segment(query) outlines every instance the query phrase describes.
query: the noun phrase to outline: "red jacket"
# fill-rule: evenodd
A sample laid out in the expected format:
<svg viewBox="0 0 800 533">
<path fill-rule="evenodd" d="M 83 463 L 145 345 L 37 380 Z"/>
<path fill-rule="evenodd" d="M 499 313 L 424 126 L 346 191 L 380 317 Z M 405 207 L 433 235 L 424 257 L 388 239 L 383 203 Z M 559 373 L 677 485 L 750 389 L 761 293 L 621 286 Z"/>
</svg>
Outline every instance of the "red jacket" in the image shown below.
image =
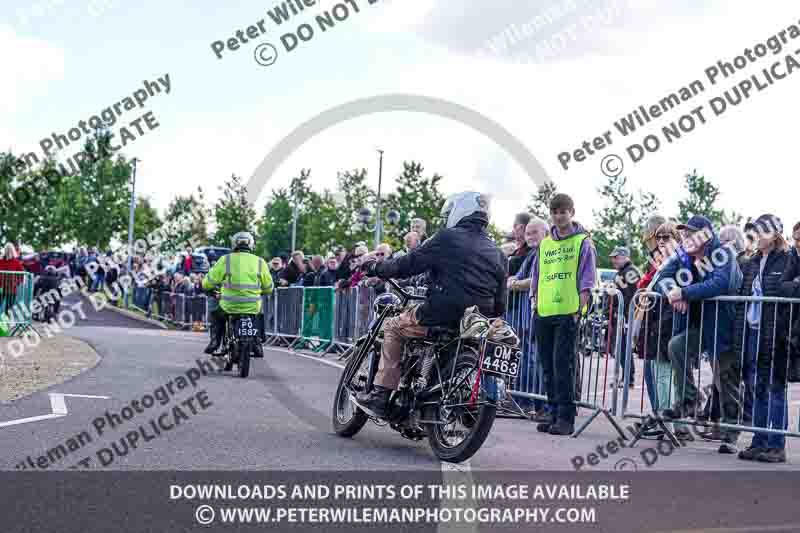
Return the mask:
<svg viewBox="0 0 800 533">
<path fill-rule="evenodd" d="M 0 273 L 0 292 L 11 294 L 16 294 L 16 286 L 22 281 L 21 276 Z M 11 272 L 25 272 L 24 267 L 21 261 L 15 258 L 10 260 L 4 259 L 0 259 L 0 272 L 4 271 Z"/>
</svg>

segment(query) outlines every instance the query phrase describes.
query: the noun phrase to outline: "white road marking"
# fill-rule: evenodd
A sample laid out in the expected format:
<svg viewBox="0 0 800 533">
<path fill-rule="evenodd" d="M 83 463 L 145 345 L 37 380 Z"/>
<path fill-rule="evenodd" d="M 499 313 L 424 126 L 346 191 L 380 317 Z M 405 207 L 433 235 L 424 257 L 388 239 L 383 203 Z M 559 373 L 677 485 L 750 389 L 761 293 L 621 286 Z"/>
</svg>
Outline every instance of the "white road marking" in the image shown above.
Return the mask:
<svg viewBox="0 0 800 533">
<path fill-rule="evenodd" d="M 463 499 L 453 498 L 442 498 L 440 505 L 440 509 L 457 507 L 462 508 L 477 508 L 477 503 L 471 496 L 472 488 L 474 481 L 469 460 L 459 463 L 455 463 L 441 462 L 442 478 L 442 489 L 453 487 L 453 490 L 460 485 L 467 487 L 467 498 Z M 478 526 L 477 522 L 469 523 L 439 523 L 437 527 L 437 532 L 441 533 L 448 532 L 473 532 L 478 530 Z"/>
<path fill-rule="evenodd" d="M 107 396 L 84 395 L 76 394 L 49 393 L 52 413 L 44 415 L 36 416 L 13 420 L 0 423 L 0 428 L 51 419 L 65 417 L 68 413 L 68 411 L 64 397 L 72 397 L 98 399 L 111 399 Z"/>
</svg>

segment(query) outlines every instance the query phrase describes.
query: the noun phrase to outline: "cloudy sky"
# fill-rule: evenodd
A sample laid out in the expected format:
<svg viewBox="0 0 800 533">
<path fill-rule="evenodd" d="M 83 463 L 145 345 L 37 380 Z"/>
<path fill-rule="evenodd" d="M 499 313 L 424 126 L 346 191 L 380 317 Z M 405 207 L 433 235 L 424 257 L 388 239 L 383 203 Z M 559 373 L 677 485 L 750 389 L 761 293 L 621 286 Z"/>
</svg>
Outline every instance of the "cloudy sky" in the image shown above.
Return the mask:
<svg viewBox="0 0 800 533">
<path fill-rule="evenodd" d="M 588 221 L 605 200 L 595 192 L 605 179 L 599 168 L 603 155 L 622 155 L 630 185 L 657 193 L 666 214 L 675 214 L 683 174 L 695 167 L 723 188 L 722 206 L 752 216 L 771 210 L 792 224 L 800 218 L 796 205 L 800 194 L 796 169 L 799 71 L 740 104 L 633 165 L 624 149 L 695 107 L 800 48 L 800 39 L 712 87 L 703 72 L 720 60 L 729 60 L 800 20 L 796 2 L 774 0 L 757 9 L 745 1 L 565 0 L 377 0 L 350 0 L 350 17 L 286 53 L 280 37 L 338 2 L 328 0 L 277 27 L 268 16 L 276 1 L 244 0 L 234 3 L 180 0 L 125 2 L 118 0 L 5 0 L 0 8 L 0 50 L 4 72 L 0 90 L 0 147 L 18 152 L 38 151 L 41 138 L 64 132 L 130 95 L 146 81 L 170 75 L 172 93 L 153 96 L 142 109 L 124 113 L 122 125 L 151 110 L 160 126 L 125 147 L 125 154 L 142 159 L 137 187 L 163 209 L 172 197 L 201 185 L 214 196 L 217 187 L 234 172 L 248 180 L 266 155 L 297 127 L 329 109 L 360 98 L 399 92 L 438 98 L 469 108 L 496 122 L 526 146 L 561 189 L 575 196 L 580 220 Z M 262 204 L 270 188 L 284 184 L 302 168 L 311 168 L 315 188 L 334 187 L 337 170 L 366 167 L 377 185 L 377 148 L 384 150 L 384 179 L 399 173 L 403 160 L 421 160 L 427 171 L 443 174 L 446 193 L 472 188 L 495 194 L 495 222 L 506 229 L 535 189 L 535 182 L 513 159 L 507 148 L 463 123 L 433 113 L 382 112 L 351 119 L 324 130 L 298 147 L 270 178 L 260 198 Z M 649 106 L 699 78 L 708 91 L 626 139 L 614 130 L 613 123 L 640 105 Z M 564 172 L 556 157 L 611 129 L 613 145 Z M 217 59 L 210 46 L 263 19 L 268 32 Z M 278 48 L 276 63 L 265 67 L 254 62 L 254 48 L 265 41 Z"/>
</svg>

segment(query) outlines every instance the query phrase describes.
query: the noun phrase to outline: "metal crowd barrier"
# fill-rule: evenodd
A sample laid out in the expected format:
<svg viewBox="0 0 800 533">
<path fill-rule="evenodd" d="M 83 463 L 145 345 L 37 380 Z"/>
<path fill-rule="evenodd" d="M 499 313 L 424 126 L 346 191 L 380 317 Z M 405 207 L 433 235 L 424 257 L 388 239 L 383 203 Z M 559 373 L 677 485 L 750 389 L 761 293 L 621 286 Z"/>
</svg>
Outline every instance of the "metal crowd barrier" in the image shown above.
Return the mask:
<svg viewBox="0 0 800 533">
<path fill-rule="evenodd" d="M 573 437 L 577 437 L 601 414 L 605 416 L 620 435 L 624 437 L 624 433 L 613 417 L 617 411 L 617 384 L 622 374 L 618 356 L 623 342 L 624 318 L 622 293 L 616 288 L 594 288 L 592 292 L 591 304 L 580 321 L 576 337 L 575 354 L 575 406 L 592 410 L 591 416 L 574 432 Z M 526 291 L 509 292 L 507 319 L 519 336 L 523 353 L 519 376 L 509 392 L 516 401 L 530 402 L 536 410 L 544 409 L 547 400 L 541 363 L 536 345 L 535 322 Z"/>
<path fill-rule="evenodd" d="M 160 319 L 182 327 L 193 327 L 199 325 L 206 330 L 210 323 L 207 295 L 191 295 L 179 294 L 172 292 L 148 292 L 146 303 L 143 308 L 136 302 L 136 306 Z M 136 291 L 134 291 L 134 301 L 136 298 Z M 138 303 L 145 303 L 144 299 Z M 145 297 L 140 293 L 141 298 Z"/>
<path fill-rule="evenodd" d="M 760 433 L 764 448 L 770 435 L 800 437 L 800 422 L 791 397 L 797 395 L 798 386 L 790 386 L 790 362 L 800 356 L 796 338 L 798 334 L 796 324 L 800 308 L 800 299 L 744 296 L 722 296 L 689 305 L 686 313 L 672 312 L 672 320 L 665 320 L 663 315 L 672 309 L 659 293 L 639 291 L 631 307 L 631 320 L 639 323 L 630 330 L 626 357 L 626 376 L 633 358 L 634 349 L 640 351 L 647 362 L 654 361 L 644 377 L 649 402 L 623 395 L 621 416 L 645 421 L 640 432 L 647 430 L 661 431 L 679 446 L 675 433 L 685 440 L 692 440 L 697 436 L 709 440 L 736 440 L 741 432 Z M 720 354 L 718 322 L 721 314 L 733 313 L 734 321 L 730 349 Z M 703 339 L 706 318 L 717 324 L 712 339 Z M 665 418 L 663 410 L 681 407 L 681 418 Z M 643 342 L 634 347 L 636 329 Z M 689 334 L 680 335 L 687 326 L 687 319 Z M 792 430 L 790 419 L 798 422 Z M 747 319 L 752 311 L 753 325 Z"/>
<path fill-rule="evenodd" d="M 278 345 L 292 346 L 293 343 L 302 337 L 303 323 L 303 315 L 304 289 L 301 287 L 289 287 L 287 288 L 278 288 L 274 290 L 276 301 L 275 315 L 277 319 L 277 328 L 272 342 Z"/>
<path fill-rule="evenodd" d="M 0 326 L 5 330 L 5 334 L 13 336 L 24 332 L 33 329 L 31 305 L 33 300 L 34 283 L 32 274 L 27 272 L 7 271 L 0 271 Z"/>
</svg>

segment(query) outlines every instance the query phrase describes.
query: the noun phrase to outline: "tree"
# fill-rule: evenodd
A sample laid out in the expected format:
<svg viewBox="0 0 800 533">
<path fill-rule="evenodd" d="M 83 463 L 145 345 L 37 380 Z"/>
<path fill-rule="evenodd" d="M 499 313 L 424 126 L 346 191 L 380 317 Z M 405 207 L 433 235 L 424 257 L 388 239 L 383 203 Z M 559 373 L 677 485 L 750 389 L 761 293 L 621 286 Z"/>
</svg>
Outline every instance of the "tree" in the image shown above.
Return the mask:
<svg viewBox="0 0 800 533">
<path fill-rule="evenodd" d="M 140 197 L 137 200 L 136 206 L 134 212 L 134 239 L 141 239 L 145 238 L 155 230 L 162 226 L 162 222 L 155 208 L 153 208 L 148 197 Z"/>
<path fill-rule="evenodd" d="M 532 194 L 530 202 L 528 206 L 528 210 L 532 215 L 545 221 L 550 223 L 550 202 L 552 197 L 558 192 L 556 182 L 548 181 L 538 188 L 537 194 Z"/>
<path fill-rule="evenodd" d="M 608 256 L 614 247 L 621 245 L 627 246 L 631 251 L 631 258 L 635 265 L 644 262 L 645 257 L 640 245 L 640 240 L 647 217 L 656 210 L 658 203 L 657 197 L 653 193 L 639 191 L 632 193 L 627 190 L 627 178 L 620 176 L 608 177 L 608 182 L 597 190 L 600 196 L 606 199 L 606 205 L 600 211 L 593 211 L 597 226 L 592 232 L 592 236 L 598 255 L 598 266 L 607 268 L 611 265 Z"/>
<path fill-rule="evenodd" d="M 358 210 L 375 205 L 376 193 L 367 184 L 367 170 L 362 168 L 337 173 L 337 190 L 340 194 L 340 202 L 338 206 L 339 216 L 336 220 L 333 233 L 336 244 L 350 246 L 359 241 L 371 242 L 374 234 L 365 228 L 356 227 L 358 220 Z"/>
<path fill-rule="evenodd" d="M 0 154 L 0 236 L 4 242 L 8 241 L 29 245 L 38 250 L 56 247 L 69 240 L 72 232 L 68 224 L 68 217 L 72 211 L 69 199 L 65 193 L 65 177 L 58 172 L 55 162 L 51 159 L 34 168 L 28 168 L 26 164 L 11 153 Z"/>
<path fill-rule="evenodd" d="M 85 157 L 79 164 L 80 171 L 75 176 L 69 176 L 65 179 L 63 192 L 66 196 L 62 201 L 68 202 L 69 209 L 64 222 L 70 237 L 78 242 L 104 249 L 108 247 L 111 239 L 127 227 L 131 194 L 130 188 L 132 169 L 132 164 L 121 155 L 114 156 L 111 147 L 112 134 L 108 132 L 89 138 L 84 146 Z"/>
<path fill-rule="evenodd" d="M 678 220 L 685 222 L 692 216 L 696 214 L 702 215 L 708 218 L 717 229 L 726 224 L 740 224 L 743 217 L 734 211 L 729 212 L 715 207 L 721 193 L 720 189 L 703 176 L 699 175 L 696 169 L 684 176 L 684 186 L 688 195 L 678 203 Z"/>
<path fill-rule="evenodd" d="M 247 196 L 247 190 L 240 177 L 233 175 L 224 185 L 219 187 L 223 195 L 216 203 L 214 207 L 214 217 L 216 225 L 215 237 L 210 241 L 217 246 L 229 246 L 231 237 L 235 234 L 242 231 L 252 232 L 255 226 L 256 216 L 255 210 L 249 202 Z"/>
<path fill-rule="evenodd" d="M 257 222 L 256 254 L 268 258 L 285 253 L 290 253 L 291 239 L 291 228 L 293 207 L 289 194 L 286 189 L 273 190 L 273 191 L 263 210 L 263 214 Z"/>
<path fill-rule="evenodd" d="M 181 228 L 181 231 L 171 233 L 161 246 L 161 251 L 171 253 L 183 249 L 189 240 L 194 238 L 196 244 L 202 245 L 208 243 L 208 227 L 209 211 L 206 206 L 204 192 L 200 186 L 197 191 L 187 196 L 176 196 L 169 204 L 164 218 L 166 223 L 174 223 L 187 214 L 192 216 L 193 222 L 190 227 Z"/>
<path fill-rule="evenodd" d="M 395 192 L 389 194 L 384 205 L 386 210 L 382 213 L 384 217 L 388 211 L 394 209 L 400 213 L 400 219 L 398 224 L 394 226 L 384 225 L 384 233 L 390 243 L 395 247 L 402 245 L 404 235 L 409 231 L 411 220 L 415 218 L 421 218 L 427 221 L 427 231 L 430 236 L 438 230 L 440 209 L 446 199 L 439 189 L 439 185 L 443 177 L 437 174 L 430 177 L 423 177 L 424 167 L 418 162 L 403 162 L 403 171 L 396 179 L 397 184 Z"/>
</svg>

